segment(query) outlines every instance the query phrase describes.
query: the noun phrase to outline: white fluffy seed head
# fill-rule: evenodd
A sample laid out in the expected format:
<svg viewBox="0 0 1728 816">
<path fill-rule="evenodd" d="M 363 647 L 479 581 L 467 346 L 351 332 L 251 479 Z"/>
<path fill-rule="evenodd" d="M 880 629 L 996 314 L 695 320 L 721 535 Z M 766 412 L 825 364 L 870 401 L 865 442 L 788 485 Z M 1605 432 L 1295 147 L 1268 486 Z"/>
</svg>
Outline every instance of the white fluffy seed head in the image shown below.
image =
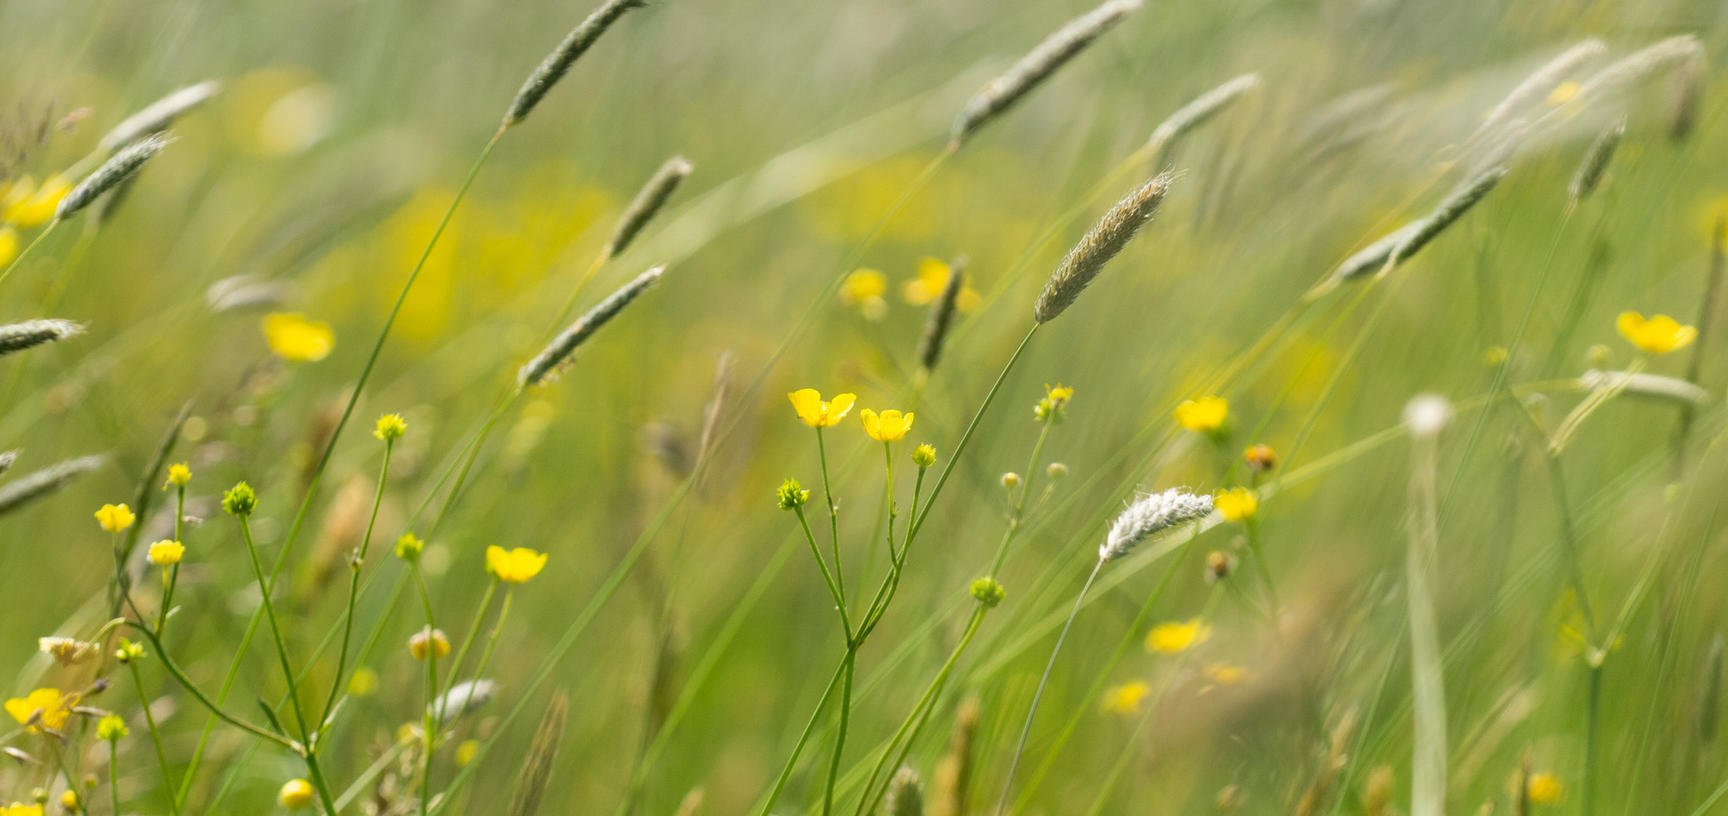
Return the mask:
<svg viewBox="0 0 1728 816">
<path fill-rule="evenodd" d="M 1407 403 L 1403 413 L 1403 420 L 1412 435 L 1419 437 L 1434 437 L 1451 421 L 1453 411 L 1451 403 L 1444 397 L 1436 394 L 1426 393 L 1417 395 Z"/>
<path fill-rule="evenodd" d="M 1160 492 L 1144 494 L 1128 505 L 1113 523 L 1099 552 L 1101 561 L 1110 561 L 1124 556 L 1141 543 L 1161 533 L 1205 517 L 1213 511 L 1213 501 L 1210 496 L 1196 495 L 1183 488 L 1172 488 Z"/>
</svg>

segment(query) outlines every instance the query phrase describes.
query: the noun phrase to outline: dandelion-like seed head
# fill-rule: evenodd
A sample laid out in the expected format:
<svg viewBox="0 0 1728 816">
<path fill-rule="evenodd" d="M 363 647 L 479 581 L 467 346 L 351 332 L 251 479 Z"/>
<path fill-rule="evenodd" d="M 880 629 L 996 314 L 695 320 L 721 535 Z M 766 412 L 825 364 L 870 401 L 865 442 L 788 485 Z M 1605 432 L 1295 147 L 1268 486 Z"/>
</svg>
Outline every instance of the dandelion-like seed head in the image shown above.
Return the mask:
<svg viewBox="0 0 1728 816">
<path fill-rule="evenodd" d="M 776 490 L 778 505 L 782 510 L 795 510 L 805 505 L 810 497 L 810 491 L 801 487 L 800 483 L 796 479 L 787 478 Z"/>
<path fill-rule="evenodd" d="M 400 438 L 406 433 L 407 424 L 399 414 L 391 413 L 382 415 L 377 421 L 373 434 L 377 438 L 388 443 Z"/>
<path fill-rule="evenodd" d="M 1144 494 L 1128 505 L 1112 525 L 1099 552 L 1101 561 L 1114 560 L 1128 554 L 1135 547 L 1159 534 L 1200 519 L 1213 511 L 1213 497 L 1193 494 L 1184 488 L 1172 488 L 1160 492 Z"/>
<path fill-rule="evenodd" d="M 986 608 L 995 608 L 1005 597 L 1005 589 L 995 578 L 986 576 L 975 580 L 971 584 L 969 590 L 970 595 Z"/>
</svg>

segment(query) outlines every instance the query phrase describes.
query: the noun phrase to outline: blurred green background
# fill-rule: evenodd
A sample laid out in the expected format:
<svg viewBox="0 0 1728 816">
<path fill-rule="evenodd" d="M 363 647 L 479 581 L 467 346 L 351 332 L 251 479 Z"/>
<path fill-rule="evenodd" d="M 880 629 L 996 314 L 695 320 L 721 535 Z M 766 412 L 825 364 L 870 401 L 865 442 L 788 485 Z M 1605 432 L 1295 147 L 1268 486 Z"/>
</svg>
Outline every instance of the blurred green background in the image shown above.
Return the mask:
<svg viewBox="0 0 1728 816">
<path fill-rule="evenodd" d="M 813 441 L 782 396 L 798 387 L 857 392 L 862 407 L 917 409 L 910 443 L 929 440 L 946 458 L 1023 331 L 1049 268 L 1108 204 L 1157 168 L 1136 164 L 1091 193 L 1176 107 L 1235 75 L 1258 71 L 1262 87 L 1182 142 L 1171 162 L 1181 175 L 1158 218 L 1073 309 L 1041 331 L 984 421 L 917 544 L 901 594 L 860 659 L 860 691 L 844 768 L 866 761 L 906 714 L 966 624 L 966 585 L 987 567 L 1010 506 L 998 476 L 1025 467 L 1043 383 L 1073 385 L 1077 396 L 1044 452 L 1072 472 L 1032 514 L 1001 578 L 1008 600 L 989 616 L 908 761 L 930 779 L 963 697 L 980 700 L 972 812 L 989 812 L 1053 635 L 1109 521 L 1136 488 L 1225 487 L 1225 457 L 1196 435 L 1171 433 L 1170 408 L 1267 331 L 1343 257 L 1434 203 L 1473 157 L 1468 139 L 1488 109 L 1541 63 L 1586 36 L 1609 46 L 1592 69 L 1668 35 L 1695 33 L 1714 57 L 1725 31 L 1719 2 L 1445 2 L 1383 1 L 1151 3 L 967 144 L 870 239 L 946 140 L 947 125 L 967 96 L 1087 2 L 667 0 L 625 17 L 497 148 L 415 286 L 323 482 L 281 598 L 300 657 L 339 619 L 344 554 L 359 541 L 381 448 L 366 432 L 379 412 L 406 416 L 377 538 L 394 541 L 453 455 L 509 388 L 636 189 L 669 155 L 684 154 L 696 170 L 650 230 L 583 293 L 584 306 L 654 262 L 671 262 L 663 282 L 579 351 L 575 366 L 507 412 L 452 515 L 426 536 L 434 602 L 453 633 L 474 613 L 487 544 L 549 551 L 547 573 L 519 590 L 495 663 L 502 692 L 463 735 L 503 733 L 458 809 L 500 813 L 548 692 L 568 689 L 573 713 L 544 811 L 603 814 L 623 803 L 649 725 L 681 712 L 644 773 L 638 813 L 670 813 L 699 789 L 704 813 L 748 813 L 780 769 L 843 647 L 795 523 L 771 499 L 782 477 L 820 485 Z M 237 478 L 260 489 L 259 544 L 273 555 L 398 290 L 522 77 L 589 7 L 571 2 L 9 0 L 0 6 L 0 142 L 7 177 L 48 178 L 86 154 L 114 122 L 173 89 L 209 78 L 223 83 L 105 221 L 57 230 L 0 290 L 3 318 L 62 317 L 87 324 L 87 335 L 0 364 L 0 446 L 21 449 L 19 473 L 82 453 L 111 452 L 110 467 L 0 522 L 0 591 L 6 599 L 0 666 L 18 666 L 17 696 L 42 672 L 34 638 L 64 631 L 112 577 L 94 508 L 130 497 L 180 405 L 194 405 L 178 454 L 196 473 L 181 614 L 168 646 L 201 684 L 217 684 L 257 598 L 236 530 L 214 503 Z M 1279 629 L 1202 579 L 1205 552 L 1240 548 L 1234 528 L 1215 528 L 1185 549 L 1153 620 L 1208 616 L 1214 633 L 1191 659 L 1145 654 L 1130 623 L 1174 556 L 1126 560 L 1080 616 L 1032 733 L 1027 762 L 1037 767 L 1071 712 L 1080 726 L 1032 797 L 1032 812 L 1205 813 L 1234 785 L 1251 813 L 1291 812 L 1327 766 L 1330 735 L 1352 710 L 1357 725 L 1322 812 L 1363 813 L 1370 771 L 1384 765 L 1407 802 L 1411 734 L 1402 587 L 1408 473 L 1406 445 L 1394 438 L 1263 502 L 1259 522 L 1286 616 Z M 1428 390 L 1464 404 L 1487 391 L 1529 303 L 1530 324 L 1506 368 L 1511 384 L 1579 374 L 1594 343 L 1620 368 L 1635 356 L 1612 327 L 1622 309 L 1699 320 L 1714 220 L 1728 211 L 1722 85 L 1706 83 L 1693 132 L 1677 140 L 1666 127 L 1673 82 L 1658 75 L 1527 144 L 1490 198 L 1352 309 L 1353 288 L 1317 301 L 1269 356 L 1227 387 L 1233 426 L 1224 454 L 1264 441 L 1298 469 L 1396 424 L 1407 399 Z M 1649 563 L 1654 584 L 1604 665 L 1597 789 L 1602 812 L 1692 813 L 1721 781 L 1721 556 L 1715 515 L 1724 469 L 1706 445 L 1722 427 L 1721 332 L 1704 335 L 1700 383 L 1711 392 L 1678 475 L 1670 454 L 1677 409 L 1627 397 L 1602 408 L 1563 457 L 1588 591 L 1606 615 L 1620 611 Z M 1543 455 L 1513 412 L 1493 412 L 1464 456 L 1478 412 L 1464 408 L 1441 444 L 1440 628 L 1447 656 L 1451 812 L 1504 811 L 1522 758 L 1566 783 L 1557 813 L 1581 807 L 1586 679 Z M 383 690 L 352 702 L 325 762 L 344 789 L 419 711 L 418 668 L 400 644 L 421 624 L 405 599 L 370 656 Z M 829 435 L 850 577 L 881 575 L 879 453 L 850 419 Z M 916 406 L 909 397 L 924 310 L 901 296 L 923 259 L 963 255 L 982 303 L 965 314 Z M 606 577 L 668 505 L 644 558 L 515 721 L 500 719 Z M 334 326 L 332 355 L 301 366 L 272 359 L 258 324 L 265 310 L 299 311 Z M 1566 184 L 1593 133 L 1623 111 L 1630 125 L 1602 189 L 1567 216 Z M 268 748 L 241 764 L 223 810 L 262 813 L 299 764 Z M 1151 682 L 1150 725 L 1103 709 L 1086 692 L 1124 636 L 1131 648 L 1106 683 Z M 676 505 L 723 354 L 732 360 L 713 462 L 695 489 Z M 204 715 L 151 665 L 172 757 L 188 757 Z M 872 321 L 828 289 L 855 264 L 884 272 L 889 309 Z M 159 812 L 155 766 L 136 726 L 121 781 L 135 808 Z M 831 740 L 820 730 L 778 810 L 798 813 L 818 798 Z M 269 647 L 255 642 L 231 707 L 282 693 Z M 221 730 L 192 798 L 205 801 L 240 760 L 245 741 Z M 401 565 L 376 546 L 361 622 L 380 616 Z M 211 286 L 239 276 L 262 304 L 217 303 Z M 1531 407 L 1552 425 L 1580 398 L 1560 388 Z M 1248 670 L 1242 683 L 1219 687 L 1201 669 L 1222 661 Z M 24 799 L 34 771 L 8 771 L 3 798 Z M 1682 376 L 1688 354 L 1653 359 L 1650 371 Z M 160 511 L 140 521 L 153 541 L 171 520 Z"/>
</svg>

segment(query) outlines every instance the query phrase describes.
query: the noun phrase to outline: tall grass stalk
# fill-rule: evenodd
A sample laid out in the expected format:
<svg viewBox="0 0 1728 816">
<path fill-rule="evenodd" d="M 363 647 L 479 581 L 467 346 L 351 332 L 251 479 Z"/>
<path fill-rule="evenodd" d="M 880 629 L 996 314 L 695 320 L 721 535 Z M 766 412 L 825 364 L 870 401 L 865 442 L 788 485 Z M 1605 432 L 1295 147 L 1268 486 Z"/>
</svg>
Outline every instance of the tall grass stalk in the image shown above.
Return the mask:
<svg viewBox="0 0 1728 816">
<path fill-rule="evenodd" d="M 1414 710 L 1410 816 L 1443 816 L 1446 807 L 1447 763 L 1446 708 L 1442 662 L 1433 592 L 1439 548 L 1438 465 L 1438 437 L 1452 410 L 1439 397 L 1419 396 L 1404 411 L 1412 438 L 1409 531 L 1406 559 L 1406 596 L 1410 631 L 1412 696 Z"/>
</svg>

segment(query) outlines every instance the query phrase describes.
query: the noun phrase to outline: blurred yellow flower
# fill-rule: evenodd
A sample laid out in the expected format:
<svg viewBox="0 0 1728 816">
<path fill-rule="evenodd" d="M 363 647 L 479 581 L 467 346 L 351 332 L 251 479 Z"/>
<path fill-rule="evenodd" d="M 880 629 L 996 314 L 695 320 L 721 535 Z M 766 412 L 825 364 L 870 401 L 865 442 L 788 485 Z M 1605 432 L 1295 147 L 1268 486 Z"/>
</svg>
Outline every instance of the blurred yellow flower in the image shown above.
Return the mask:
<svg viewBox="0 0 1728 816">
<path fill-rule="evenodd" d="M 347 693 L 351 696 L 359 698 L 367 697 L 375 693 L 379 685 L 379 677 L 376 671 L 366 665 L 356 668 L 347 685 Z"/>
<path fill-rule="evenodd" d="M 303 779 L 296 778 L 289 781 L 280 788 L 278 795 L 278 801 L 284 807 L 291 810 L 300 810 L 309 807 L 314 797 L 314 791 L 310 783 Z"/>
<path fill-rule="evenodd" d="M 0 816 L 43 816 L 43 807 L 39 804 L 33 804 L 27 805 L 14 802 L 9 806 L 0 805 Z"/>
<path fill-rule="evenodd" d="M 39 188 L 28 175 L 15 180 L 0 200 L 0 221 L 24 227 L 35 227 L 54 219 L 59 202 L 71 188 L 69 183 L 59 175 L 48 178 Z"/>
<path fill-rule="evenodd" d="M 77 813 L 80 809 L 80 801 L 77 793 L 73 790 L 65 790 L 60 795 L 59 800 L 62 807 L 70 813 Z"/>
<path fill-rule="evenodd" d="M 855 394 L 845 393 L 837 395 L 831 402 L 822 400 L 820 393 L 814 389 L 804 388 L 788 394 L 789 399 L 800 419 L 807 425 L 815 428 L 832 427 L 838 424 L 850 410 L 856 399 Z"/>
<path fill-rule="evenodd" d="M 841 286 L 839 297 L 845 305 L 858 309 L 863 316 L 871 320 L 880 320 L 887 312 L 887 302 L 884 297 L 887 289 L 887 278 L 877 269 L 861 268 L 849 274 Z"/>
<path fill-rule="evenodd" d="M 166 540 L 161 540 L 151 544 L 148 550 L 148 558 L 151 563 L 158 565 L 170 565 L 177 564 L 182 560 L 185 550 L 184 546 L 180 541 Z"/>
<path fill-rule="evenodd" d="M 1580 82 L 1569 80 L 1555 86 L 1547 97 L 1546 101 L 1551 106 L 1558 106 L 1575 99 L 1582 88 Z"/>
<path fill-rule="evenodd" d="M 1681 324 L 1673 318 L 1661 313 L 1647 319 L 1637 311 L 1625 311 L 1618 316 L 1616 325 L 1620 334 L 1635 346 L 1649 354 L 1664 354 L 1685 347 L 1696 339 L 1697 331 L 1695 327 Z"/>
<path fill-rule="evenodd" d="M 108 714 L 101 718 L 97 725 L 97 737 L 103 741 L 116 740 L 130 734 L 123 718 L 114 714 Z"/>
<path fill-rule="evenodd" d="M 184 486 L 189 483 L 192 476 L 189 466 L 185 463 L 178 463 L 170 466 L 164 488 L 165 490 L 169 485 L 180 486 Z"/>
<path fill-rule="evenodd" d="M 946 286 L 951 273 L 951 266 L 937 259 L 927 257 L 920 260 L 916 275 L 902 284 L 901 294 L 904 301 L 913 305 L 927 305 L 938 299 Z M 956 302 L 956 308 L 963 313 L 975 309 L 981 300 L 981 295 L 966 282 L 963 276 L 962 288 Z"/>
<path fill-rule="evenodd" d="M 1554 773 L 1540 772 L 1530 775 L 1526 783 L 1526 792 L 1530 802 L 1540 805 L 1548 805 L 1557 804 L 1564 799 L 1564 785 Z"/>
<path fill-rule="evenodd" d="M 135 520 L 135 516 L 126 504 L 122 503 L 118 505 L 108 504 L 103 505 L 94 515 L 103 530 L 113 533 L 121 532 L 131 527 Z"/>
<path fill-rule="evenodd" d="M 486 566 L 489 573 L 498 579 L 507 583 L 519 584 L 530 580 L 541 572 L 546 563 L 548 555 L 527 548 L 519 547 L 507 551 L 501 547 L 494 545 L 488 547 L 486 553 Z"/>
<path fill-rule="evenodd" d="M 1106 712 L 1123 715 L 1130 715 L 1138 712 L 1141 704 L 1152 688 L 1147 684 L 1138 680 L 1107 689 L 1104 695 L 1103 708 Z"/>
<path fill-rule="evenodd" d="M 1177 406 L 1174 413 L 1175 420 L 1184 429 L 1200 432 L 1215 432 L 1223 426 L 1228 416 L 1228 401 L 1222 397 L 1208 396 L 1193 400 L 1186 400 Z"/>
<path fill-rule="evenodd" d="M 27 730 L 32 733 L 40 733 L 39 725 L 57 731 L 63 728 L 73 706 L 77 704 L 78 695 L 62 695 L 59 690 L 52 688 L 39 688 L 29 693 L 26 697 L 7 699 L 4 704 L 5 711 L 21 724 L 30 724 L 34 717 L 37 724 L 28 725 Z"/>
<path fill-rule="evenodd" d="M 417 660 L 426 660 L 429 655 L 439 658 L 447 656 L 451 649 L 449 640 L 442 630 L 428 627 L 424 627 L 410 637 L 409 644 L 410 655 Z"/>
<path fill-rule="evenodd" d="M 306 316 L 296 313 L 271 313 L 262 320 L 262 328 L 271 351 L 279 357 L 290 362 L 313 362 L 324 359 L 333 349 L 334 335 L 331 327 L 327 322 L 310 320 Z"/>
<path fill-rule="evenodd" d="M 1220 662 L 1207 665 L 1204 670 L 1205 677 L 1212 682 L 1221 686 L 1235 686 L 1247 680 L 1248 671 L 1242 667 L 1227 663 Z"/>
<path fill-rule="evenodd" d="M 1242 522 L 1255 516 L 1258 504 L 1255 492 L 1243 487 L 1236 487 L 1228 490 L 1219 491 L 1214 497 L 1214 507 L 1225 520 L 1231 522 Z"/>
<path fill-rule="evenodd" d="M 1146 638 L 1145 646 L 1148 651 L 1158 653 L 1178 653 L 1205 642 L 1210 636 L 1212 629 L 1197 617 L 1184 622 L 1169 622 L 1160 624 L 1154 627 Z"/>
<path fill-rule="evenodd" d="M 399 414 L 383 414 L 377 421 L 373 436 L 381 440 L 388 442 L 402 437 L 406 433 L 407 425 Z"/>
<path fill-rule="evenodd" d="M 885 442 L 900 441 L 912 426 L 915 414 L 910 412 L 904 414 L 897 410 L 888 410 L 878 414 L 870 409 L 862 409 L 860 414 L 863 426 L 868 436 L 875 440 Z"/>
<path fill-rule="evenodd" d="M 472 739 L 468 739 L 459 744 L 456 750 L 455 757 L 458 766 L 465 766 L 471 763 L 478 754 L 480 746 L 479 741 Z"/>
<path fill-rule="evenodd" d="M 19 248 L 19 239 L 16 231 L 8 226 L 0 226 L 0 268 L 8 265 L 16 258 Z"/>
</svg>

